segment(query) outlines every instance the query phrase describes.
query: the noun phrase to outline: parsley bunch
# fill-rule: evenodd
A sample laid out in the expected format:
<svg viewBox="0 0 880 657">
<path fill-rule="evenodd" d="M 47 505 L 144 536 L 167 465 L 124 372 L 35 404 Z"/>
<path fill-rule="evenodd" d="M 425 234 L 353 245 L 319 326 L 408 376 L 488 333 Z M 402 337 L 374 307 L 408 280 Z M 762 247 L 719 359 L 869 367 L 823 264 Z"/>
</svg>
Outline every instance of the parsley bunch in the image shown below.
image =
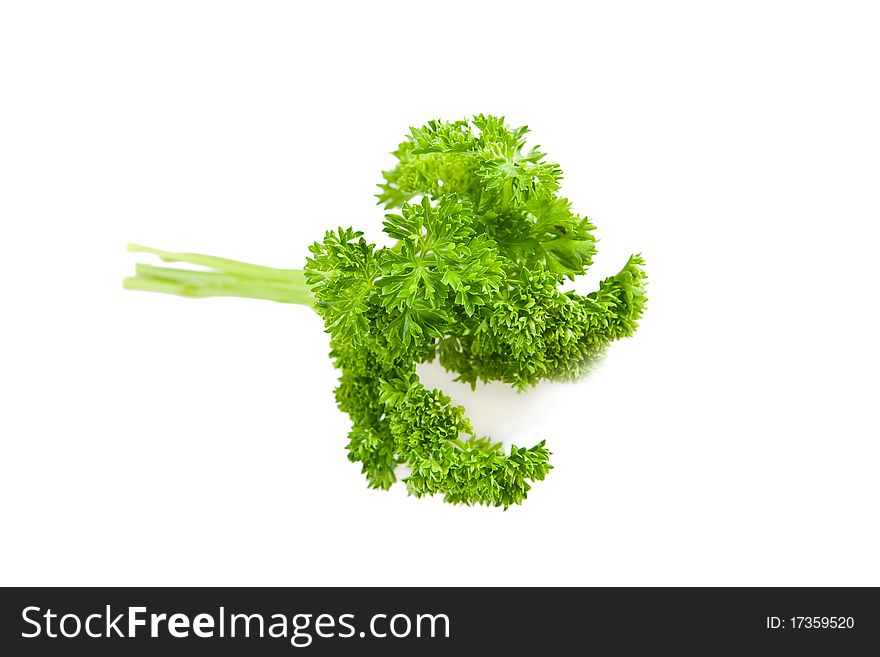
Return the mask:
<svg viewBox="0 0 880 657">
<path fill-rule="evenodd" d="M 378 248 L 350 227 L 327 232 L 323 240 L 312 245 L 304 270 L 275 269 L 205 255 L 173 253 L 131 244 L 130 250 L 155 254 L 165 261 L 200 265 L 202 270 L 137 265 L 136 276 L 126 279 L 124 287 L 193 297 L 242 296 L 309 305 L 321 315 L 330 334 L 331 356 L 342 373 L 335 394 L 339 408 L 349 414 L 353 424 L 348 443 L 349 460 L 360 462 L 370 487 L 387 489 L 397 480 L 397 465 L 407 464 L 406 489 L 416 497 L 441 493 L 447 502 L 507 506 L 523 502 L 533 480 L 542 480 L 551 468 L 545 442 L 505 453 L 500 443 L 476 436 L 462 406 L 454 406 L 443 392 L 422 386 L 415 365 L 435 358 L 465 382 L 500 380 L 523 390 L 543 379 L 573 380 L 585 373 L 611 341 L 633 334 L 645 305 L 643 260 L 634 254 L 619 273 L 602 281 L 598 290 L 585 296 L 558 290 L 563 280 L 585 273 L 596 251 L 591 221 L 574 213 L 568 200 L 558 195 L 562 171 L 536 148 L 526 148 L 526 127 L 511 128 L 499 117 L 480 115 L 456 122 L 433 121 L 411 131 L 395 152 L 397 166 L 383 173 L 379 202 L 393 212 L 385 215 L 384 230 L 395 244 Z"/>
</svg>

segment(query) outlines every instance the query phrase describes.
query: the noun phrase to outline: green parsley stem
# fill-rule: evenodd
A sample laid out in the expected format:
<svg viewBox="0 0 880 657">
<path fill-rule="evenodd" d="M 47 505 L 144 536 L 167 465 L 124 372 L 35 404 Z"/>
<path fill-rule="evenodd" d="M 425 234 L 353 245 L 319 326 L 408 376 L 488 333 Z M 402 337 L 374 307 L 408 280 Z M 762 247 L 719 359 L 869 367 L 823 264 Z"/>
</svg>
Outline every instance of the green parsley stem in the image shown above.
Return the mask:
<svg viewBox="0 0 880 657">
<path fill-rule="evenodd" d="M 129 245 L 128 251 L 155 254 L 163 261 L 185 263 L 210 268 L 205 270 L 188 269 L 137 264 L 135 276 L 124 279 L 123 287 L 127 289 L 172 294 L 193 298 L 220 297 L 243 297 L 270 300 L 282 303 L 292 303 L 314 307 L 314 301 L 304 277 L 302 270 L 278 269 L 195 253 L 174 253 L 137 245 Z"/>
</svg>

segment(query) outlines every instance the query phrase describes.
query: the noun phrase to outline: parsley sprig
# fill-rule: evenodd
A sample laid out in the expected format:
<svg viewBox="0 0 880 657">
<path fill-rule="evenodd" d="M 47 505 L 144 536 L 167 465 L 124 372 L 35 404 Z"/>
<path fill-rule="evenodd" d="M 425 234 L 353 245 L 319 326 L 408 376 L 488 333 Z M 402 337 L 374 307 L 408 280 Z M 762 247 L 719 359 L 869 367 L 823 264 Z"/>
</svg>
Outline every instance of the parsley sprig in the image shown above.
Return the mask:
<svg viewBox="0 0 880 657">
<path fill-rule="evenodd" d="M 462 407 L 453 405 L 443 391 L 424 388 L 416 373 L 416 364 L 436 358 L 465 383 L 500 380 L 523 390 L 543 379 L 570 380 L 583 376 L 611 341 L 633 334 L 646 304 L 642 257 L 633 254 L 620 272 L 600 282 L 599 289 L 585 296 L 559 290 L 563 281 L 585 273 L 596 253 L 592 222 L 574 212 L 569 201 L 558 195 L 562 171 L 537 148 L 526 148 L 527 127 L 510 128 L 501 117 L 481 115 L 455 122 L 434 121 L 412 130 L 396 150 L 397 166 L 384 172 L 378 200 L 387 210 L 383 230 L 395 243 L 381 248 L 367 242 L 361 232 L 346 227 L 331 231 L 312 246 L 303 270 L 276 269 L 200 254 L 167 252 L 131 244 L 130 250 L 154 254 L 166 262 L 200 265 L 200 270 L 137 264 L 136 275 L 125 280 L 125 287 L 192 297 L 233 296 L 258 298 L 310 306 L 320 314 L 330 335 L 331 356 L 341 372 L 335 400 L 353 421 L 348 444 L 349 459 L 360 463 L 370 487 L 386 489 L 397 480 L 399 464 L 409 466 L 404 482 L 414 496 L 441 494 L 447 502 L 507 507 L 524 501 L 533 481 L 542 480 L 551 468 L 545 442 L 506 453 L 500 443 L 476 435 Z"/>
</svg>

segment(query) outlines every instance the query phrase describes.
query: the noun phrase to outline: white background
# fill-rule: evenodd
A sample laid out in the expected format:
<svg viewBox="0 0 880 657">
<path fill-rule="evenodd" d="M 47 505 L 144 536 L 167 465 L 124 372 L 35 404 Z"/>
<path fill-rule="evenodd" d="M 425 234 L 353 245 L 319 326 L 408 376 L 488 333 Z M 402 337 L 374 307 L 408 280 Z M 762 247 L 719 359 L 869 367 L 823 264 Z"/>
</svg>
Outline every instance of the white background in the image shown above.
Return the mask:
<svg viewBox="0 0 880 657">
<path fill-rule="evenodd" d="M 877 271 L 880 163 L 879 20 L 872 3 L 657 3 L 445 2 L 4 2 L 0 11 L 0 495 L 0 584 L 405 585 L 880 585 Z M 306 308 L 239 299 L 195 301 L 121 290 L 136 258 L 123 249 L 131 241 L 288 267 L 302 266 L 307 245 L 336 225 L 353 225 L 382 240 L 374 184 L 409 125 L 478 112 L 505 114 L 512 124 L 529 123 L 533 137 L 565 170 L 564 193 L 598 225 L 599 255 L 583 292 L 641 250 L 648 263 L 650 306 L 638 335 L 612 347 L 602 367 L 580 383 L 545 385 L 524 396 L 494 385 L 470 393 L 430 367 L 424 375 L 467 405 L 478 432 L 524 445 L 546 438 L 556 467 L 521 507 L 504 512 L 409 498 L 400 484 L 388 492 L 370 491 L 344 451 L 349 419 L 333 405 L 335 377 L 320 320 Z"/>
</svg>

